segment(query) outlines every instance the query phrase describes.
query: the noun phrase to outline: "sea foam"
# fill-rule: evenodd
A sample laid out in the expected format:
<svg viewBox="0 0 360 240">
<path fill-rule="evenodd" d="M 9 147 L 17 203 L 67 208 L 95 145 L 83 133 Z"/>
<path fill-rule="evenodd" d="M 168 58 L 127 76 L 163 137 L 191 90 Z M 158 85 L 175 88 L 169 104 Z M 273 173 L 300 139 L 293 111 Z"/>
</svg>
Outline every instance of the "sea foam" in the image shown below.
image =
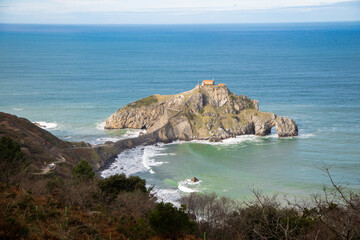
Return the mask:
<svg viewBox="0 0 360 240">
<path fill-rule="evenodd" d="M 164 149 L 161 144 L 157 146 L 153 145 L 150 146 L 141 146 L 131 149 L 126 150 L 119 154 L 109 168 L 103 171 L 101 174 L 102 177 L 107 177 L 119 173 L 123 173 L 127 175 L 127 176 L 136 174 L 142 172 L 148 172 L 155 175 L 155 171 L 151 168 L 154 166 L 159 166 L 168 162 L 156 162 L 154 156 L 167 155 L 166 153 L 161 153 Z"/>
<path fill-rule="evenodd" d="M 157 202 L 161 202 L 161 201 L 165 202 L 169 202 L 173 204 L 178 207 L 180 207 L 179 199 L 184 195 L 177 189 L 167 189 L 157 188 L 155 185 L 155 187 L 151 192 L 151 193 L 156 195 L 157 199 Z"/>
<path fill-rule="evenodd" d="M 104 130 L 105 124 L 105 120 L 104 122 L 98 123 L 96 126 L 97 129 L 100 130 Z"/>
<path fill-rule="evenodd" d="M 154 158 L 155 156 L 166 155 L 168 155 L 160 152 L 164 149 L 158 146 L 150 145 L 152 146 L 146 146 L 144 149 L 142 159 L 142 163 L 145 168 L 152 174 L 156 173 L 155 172 L 152 168 L 154 166 L 159 166 L 168 162 L 156 162 Z"/>
<path fill-rule="evenodd" d="M 115 142 L 120 140 L 122 138 L 112 137 L 102 137 L 104 138 L 100 138 L 96 139 L 95 144 L 102 144 L 106 142 Z"/>
<path fill-rule="evenodd" d="M 182 141 L 175 141 L 171 143 L 165 144 L 167 145 L 178 144 L 195 143 L 199 144 L 218 145 L 232 145 L 239 144 L 243 142 L 252 142 L 261 141 L 261 137 L 253 135 L 243 135 L 239 136 L 232 138 L 225 139 L 220 142 L 210 142 L 207 140 L 200 140 Z"/>
<path fill-rule="evenodd" d="M 142 159 L 143 151 L 140 147 L 137 147 L 137 148 L 125 150 L 117 156 L 114 162 L 110 165 L 108 169 L 102 171 L 101 176 L 105 178 L 116 174 L 123 173 L 127 176 L 133 175 L 139 173 L 149 171 L 144 167 L 142 163 Z"/>
<path fill-rule="evenodd" d="M 34 122 L 32 123 L 40 125 L 41 128 L 46 129 L 53 129 L 57 127 L 58 125 L 57 123 L 53 122 L 37 121 L 38 122 Z"/>
<path fill-rule="evenodd" d="M 178 189 L 186 193 L 197 192 L 201 191 L 199 189 L 200 183 L 203 181 L 199 180 L 198 182 L 192 182 L 191 179 L 186 179 L 186 180 L 178 182 Z"/>
</svg>

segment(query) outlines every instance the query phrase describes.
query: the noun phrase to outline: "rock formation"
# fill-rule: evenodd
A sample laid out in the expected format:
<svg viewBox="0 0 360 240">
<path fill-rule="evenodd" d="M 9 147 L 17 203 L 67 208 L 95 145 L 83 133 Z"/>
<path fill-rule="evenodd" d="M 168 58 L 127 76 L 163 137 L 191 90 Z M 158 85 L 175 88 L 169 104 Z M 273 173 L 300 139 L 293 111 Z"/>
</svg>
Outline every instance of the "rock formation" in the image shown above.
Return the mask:
<svg viewBox="0 0 360 240">
<path fill-rule="evenodd" d="M 200 180 L 195 177 L 194 177 L 190 180 L 193 182 L 200 182 L 198 181 Z"/>
<path fill-rule="evenodd" d="M 105 128 L 110 129 L 127 128 L 146 129 L 148 134 L 156 135 L 159 141 L 168 142 L 176 140 L 191 140 L 196 139 L 203 140 L 216 141 L 240 135 L 253 134 L 260 136 L 264 136 L 271 133 L 271 129 L 275 126 L 279 137 L 298 136 L 298 129 L 296 123 L 291 119 L 284 117 L 279 117 L 272 113 L 266 113 L 259 111 L 258 101 L 249 99 L 247 96 L 234 94 L 225 86 L 203 86 L 197 85 L 194 89 L 186 92 L 174 95 L 154 95 L 129 104 L 112 114 L 106 121 Z"/>
</svg>

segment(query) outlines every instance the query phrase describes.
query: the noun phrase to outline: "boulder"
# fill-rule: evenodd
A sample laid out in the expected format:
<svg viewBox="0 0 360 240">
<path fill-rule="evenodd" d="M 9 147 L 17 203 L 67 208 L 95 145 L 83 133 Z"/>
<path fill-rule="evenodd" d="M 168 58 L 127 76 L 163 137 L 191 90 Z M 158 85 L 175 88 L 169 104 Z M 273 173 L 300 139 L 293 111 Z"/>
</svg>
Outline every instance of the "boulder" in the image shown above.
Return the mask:
<svg viewBox="0 0 360 240">
<path fill-rule="evenodd" d="M 195 177 L 194 177 L 190 180 L 193 182 L 200 182 L 198 181 L 200 180 Z"/>
<path fill-rule="evenodd" d="M 275 121 L 275 126 L 279 137 L 290 137 L 297 136 L 298 134 L 298 128 L 294 120 L 284 117 L 277 117 Z"/>
</svg>

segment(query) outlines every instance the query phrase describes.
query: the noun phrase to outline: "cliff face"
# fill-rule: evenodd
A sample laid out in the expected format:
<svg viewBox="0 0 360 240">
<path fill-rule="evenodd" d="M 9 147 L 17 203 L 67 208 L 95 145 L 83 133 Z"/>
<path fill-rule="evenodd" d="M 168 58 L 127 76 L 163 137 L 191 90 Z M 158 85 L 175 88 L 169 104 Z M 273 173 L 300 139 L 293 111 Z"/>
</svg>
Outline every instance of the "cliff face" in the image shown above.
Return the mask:
<svg viewBox="0 0 360 240">
<path fill-rule="evenodd" d="M 283 117 L 279 117 L 272 113 L 264 113 L 258 110 L 258 101 L 249 99 L 247 96 L 239 95 L 230 92 L 226 86 L 198 86 L 191 90 L 180 94 L 163 96 L 159 95 L 154 95 L 129 104 L 111 115 L 106 121 L 105 128 L 109 129 L 122 128 L 129 128 L 146 129 L 148 133 L 157 133 L 161 141 L 167 142 L 177 140 L 190 140 L 194 139 L 215 141 L 246 134 L 253 134 L 261 136 L 269 134 L 275 125 L 279 137 L 298 136 L 298 129 L 296 123 L 291 119 Z"/>
</svg>

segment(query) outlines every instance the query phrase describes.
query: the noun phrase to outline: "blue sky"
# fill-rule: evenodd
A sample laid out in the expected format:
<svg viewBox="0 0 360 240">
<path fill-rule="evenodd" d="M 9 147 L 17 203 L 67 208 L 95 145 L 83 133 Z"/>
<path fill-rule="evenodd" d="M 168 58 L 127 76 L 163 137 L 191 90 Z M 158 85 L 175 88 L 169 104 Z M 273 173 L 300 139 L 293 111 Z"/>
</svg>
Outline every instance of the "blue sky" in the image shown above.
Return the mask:
<svg viewBox="0 0 360 240">
<path fill-rule="evenodd" d="M 342 21 L 360 21 L 360 0 L 349 1 L 339 0 L 150 0 L 29 0 L 0 0 L 0 23 L 33 23 L 56 24 L 164 24 L 187 23 L 257 23 L 280 22 L 311 22 Z"/>
</svg>

